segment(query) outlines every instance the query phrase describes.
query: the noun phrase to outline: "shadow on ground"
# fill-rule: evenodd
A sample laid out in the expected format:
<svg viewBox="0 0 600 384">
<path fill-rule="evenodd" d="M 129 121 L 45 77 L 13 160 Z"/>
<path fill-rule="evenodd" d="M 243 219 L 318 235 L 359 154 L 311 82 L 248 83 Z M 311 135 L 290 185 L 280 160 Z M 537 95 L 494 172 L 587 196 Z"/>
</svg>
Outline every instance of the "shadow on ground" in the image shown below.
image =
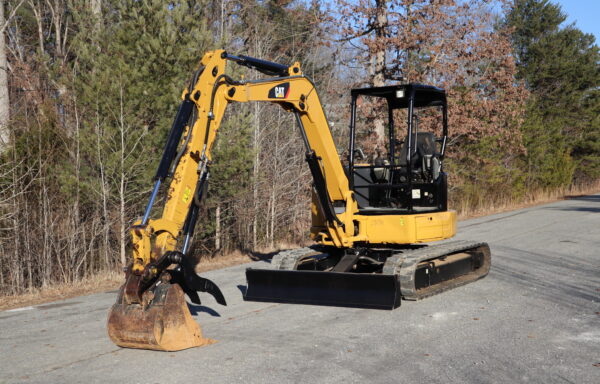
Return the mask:
<svg viewBox="0 0 600 384">
<path fill-rule="evenodd" d="M 567 199 L 576 201 L 594 203 L 590 205 L 588 205 L 563 207 L 547 207 L 546 209 L 562 211 L 588 212 L 596 213 L 600 213 L 600 195 L 590 195 L 588 196 L 566 196 Z"/>
<path fill-rule="evenodd" d="M 591 201 L 596 202 L 600 202 L 600 194 L 595 194 L 597 195 L 589 195 L 581 196 L 573 195 L 565 196 L 566 199 L 574 200 Z"/>
<path fill-rule="evenodd" d="M 199 314 L 200 313 L 207 313 L 212 316 L 215 317 L 221 317 L 221 315 L 216 311 L 211 308 L 202 305 L 198 305 L 187 303 L 189 309 L 191 314 L 195 316 Z"/>
<path fill-rule="evenodd" d="M 270 263 L 273 256 L 280 252 L 281 251 L 276 251 L 265 253 L 254 251 L 247 251 L 250 258 L 254 261 L 262 261 Z"/>
</svg>

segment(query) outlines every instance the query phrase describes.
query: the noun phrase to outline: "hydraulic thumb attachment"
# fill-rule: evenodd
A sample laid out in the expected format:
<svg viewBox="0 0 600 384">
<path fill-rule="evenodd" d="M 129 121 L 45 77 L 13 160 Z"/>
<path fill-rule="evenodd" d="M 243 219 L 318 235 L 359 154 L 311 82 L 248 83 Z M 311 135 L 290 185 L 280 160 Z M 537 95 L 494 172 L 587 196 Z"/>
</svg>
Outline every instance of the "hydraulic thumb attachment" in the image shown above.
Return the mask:
<svg viewBox="0 0 600 384">
<path fill-rule="evenodd" d="M 193 265 L 183 253 L 175 251 L 166 252 L 166 253 L 155 262 L 148 264 L 141 275 L 130 273 L 127 279 L 125 292 L 130 302 L 138 302 L 142 300 L 143 292 L 147 291 L 152 285 L 161 281 L 160 276 L 169 274 L 171 278 L 170 282 L 179 284 L 185 293 L 189 296 L 191 301 L 196 304 L 202 304 L 196 292 L 205 292 L 211 294 L 219 304 L 226 305 L 224 297 L 219 288 L 210 280 L 199 276 L 195 273 Z M 170 265 L 177 265 L 174 269 L 166 270 Z"/>
</svg>

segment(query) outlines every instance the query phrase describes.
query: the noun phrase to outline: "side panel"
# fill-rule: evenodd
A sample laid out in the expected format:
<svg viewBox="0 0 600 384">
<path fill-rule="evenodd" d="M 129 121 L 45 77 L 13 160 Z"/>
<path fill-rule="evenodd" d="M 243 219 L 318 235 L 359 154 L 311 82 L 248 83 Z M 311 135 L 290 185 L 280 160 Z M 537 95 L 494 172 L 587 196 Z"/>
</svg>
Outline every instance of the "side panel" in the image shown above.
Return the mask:
<svg viewBox="0 0 600 384">
<path fill-rule="evenodd" d="M 415 216 L 416 230 L 416 237 L 418 241 L 434 241 L 444 237 L 444 225 L 444 218 L 437 215 L 426 215 L 422 216 Z"/>
<path fill-rule="evenodd" d="M 456 211 L 447 211 L 418 215 L 374 215 L 370 216 L 358 215 L 355 216 L 360 223 L 362 233 L 364 227 L 369 243 L 374 244 L 409 244 L 443 240 L 454 236 L 456 231 Z"/>
<path fill-rule="evenodd" d="M 444 238 L 450 238 L 454 236 L 455 236 L 457 226 L 456 211 L 452 210 L 448 211 L 446 211 L 452 215 L 452 219 L 443 223 Z"/>
</svg>

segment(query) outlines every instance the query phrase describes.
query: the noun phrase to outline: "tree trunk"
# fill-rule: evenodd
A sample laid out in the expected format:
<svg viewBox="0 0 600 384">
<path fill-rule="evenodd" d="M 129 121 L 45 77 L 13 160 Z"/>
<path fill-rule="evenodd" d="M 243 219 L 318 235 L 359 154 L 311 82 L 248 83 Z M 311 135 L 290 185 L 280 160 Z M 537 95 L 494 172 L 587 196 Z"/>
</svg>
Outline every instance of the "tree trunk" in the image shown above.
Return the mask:
<svg viewBox="0 0 600 384">
<path fill-rule="evenodd" d="M 376 42 L 373 54 L 372 83 L 375 87 L 385 86 L 386 51 L 386 46 L 383 42 L 386 36 L 386 30 L 388 26 L 387 9 L 387 0 L 376 0 L 376 11 L 375 26 Z M 385 119 L 377 117 L 374 122 L 377 147 L 381 148 L 385 146 Z"/>
<path fill-rule="evenodd" d="M 258 233 L 257 235 L 259 205 L 258 198 L 259 180 L 260 152 L 260 116 L 259 118 L 260 108 L 257 102 L 254 107 L 254 126 L 255 130 L 254 135 L 254 141 L 253 145 L 255 152 L 255 159 L 253 169 L 253 201 L 254 209 L 252 241 L 253 250 L 257 250 Z"/>
<path fill-rule="evenodd" d="M 220 205 L 217 205 L 215 215 L 215 221 L 216 219 L 215 228 L 215 251 L 219 251 L 221 247 L 221 243 L 220 240 L 221 236 L 220 225 L 220 213 L 221 209 Z"/>
<path fill-rule="evenodd" d="M 102 1 L 100 0 L 90 0 L 90 8 L 91 12 L 94 16 L 95 20 L 94 19 L 95 25 L 95 32 L 99 32 L 102 25 Z"/>
<path fill-rule="evenodd" d="M 96 109 L 96 154 L 100 172 L 100 176 L 102 199 L 102 211 L 103 241 L 103 245 L 101 248 L 103 255 L 105 269 L 110 269 L 109 256 L 109 235 L 110 229 L 109 224 L 108 201 L 108 191 L 101 146 L 101 138 L 102 134 L 100 125 L 100 121 L 98 109 Z"/>
<path fill-rule="evenodd" d="M 388 26 L 387 9 L 387 0 L 376 0 L 376 10 L 375 31 L 377 43 L 374 54 L 373 82 L 373 86 L 383 86 L 385 83 L 386 49 L 385 45 L 383 42 L 386 37 L 386 30 Z"/>
<path fill-rule="evenodd" d="M 120 255 L 121 267 L 126 267 L 126 254 L 125 250 L 126 242 L 126 228 L 125 205 L 125 176 L 126 178 L 125 169 L 125 124 L 124 117 L 123 94 L 123 88 L 121 85 L 120 90 L 120 143 L 121 147 L 120 156 L 120 173 L 119 196 L 120 201 L 119 222 L 119 229 Z"/>
<path fill-rule="evenodd" d="M 10 135 L 8 127 L 9 113 L 10 104 L 9 103 L 8 74 L 4 29 L 2 28 L 0 38 L 0 153 L 2 153 L 8 146 Z M 2 1 L 0 5 L 0 26 L 4 26 L 5 20 L 4 11 L 5 1 Z"/>
<path fill-rule="evenodd" d="M 93 15 L 97 17 L 101 17 L 102 15 L 101 9 L 102 1 L 100 0 L 90 0 L 90 8 Z"/>
<path fill-rule="evenodd" d="M 30 5 L 34 14 L 35 19 L 36 19 L 38 38 L 38 42 L 40 51 L 39 54 L 42 55 L 45 53 L 44 42 L 45 38 L 44 40 L 43 22 L 41 12 L 32 1 L 30 1 Z"/>
<path fill-rule="evenodd" d="M 220 40 L 223 44 L 224 42 L 224 27 L 225 23 L 224 18 L 226 5 L 225 7 L 225 0 L 221 0 L 220 3 L 221 10 L 220 19 Z"/>
</svg>

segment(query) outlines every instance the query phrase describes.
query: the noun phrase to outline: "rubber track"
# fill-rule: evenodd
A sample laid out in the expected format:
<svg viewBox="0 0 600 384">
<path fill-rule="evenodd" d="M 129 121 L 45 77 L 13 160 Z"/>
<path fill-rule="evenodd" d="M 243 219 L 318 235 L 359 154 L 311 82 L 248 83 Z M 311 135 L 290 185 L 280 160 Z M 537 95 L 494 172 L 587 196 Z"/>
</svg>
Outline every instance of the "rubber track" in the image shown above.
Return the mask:
<svg viewBox="0 0 600 384">
<path fill-rule="evenodd" d="M 305 247 L 303 248 L 293 249 L 280 252 L 273 256 L 271 263 L 273 269 L 280 270 L 292 270 L 296 269 L 297 263 L 300 260 L 306 257 L 315 255 L 323 253 L 312 247 Z"/>
<path fill-rule="evenodd" d="M 436 245 L 432 245 L 417 249 L 403 251 L 388 258 L 383 268 L 383 274 L 396 274 L 399 281 L 402 297 L 406 300 L 418 300 L 477 280 L 486 276 L 489 271 L 491 261 L 489 247 L 487 243 L 461 240 Z M 422 262 L 440 257 L 473 249 L 480 248 L 484 251 L 484 258 L 482 267 L 473 272 L 419 291 L 415 287 L 415 275 L 417 266 Z"/>
<path fill-rule="evenodd" d="M 417 300 L 437 294 L 450 289 L 470 283 L 484 277 L 488 274 L 491 262 L 488 243 L 463 240 L 458 240 L 435 245 L 430 245 L 415 249 L 408 249 L 400 251 L 387 259 L 381 274 L 396 275 L 399 282 L 402 298 L 406 300 Z M 481 247 L 484 252 L 484 261 L 482 267 L 473 272 L 418 291 L 415 287 L 415 275 L 417 266 L 422 262 L 448 255 L 473 249 Z M 305 258 L 322 253 L 315 247 L 305 247 L 280 252 L 272 257 L 272 268 L 280 270 L 295 270 L 299 261 Z"/>
</svg>

